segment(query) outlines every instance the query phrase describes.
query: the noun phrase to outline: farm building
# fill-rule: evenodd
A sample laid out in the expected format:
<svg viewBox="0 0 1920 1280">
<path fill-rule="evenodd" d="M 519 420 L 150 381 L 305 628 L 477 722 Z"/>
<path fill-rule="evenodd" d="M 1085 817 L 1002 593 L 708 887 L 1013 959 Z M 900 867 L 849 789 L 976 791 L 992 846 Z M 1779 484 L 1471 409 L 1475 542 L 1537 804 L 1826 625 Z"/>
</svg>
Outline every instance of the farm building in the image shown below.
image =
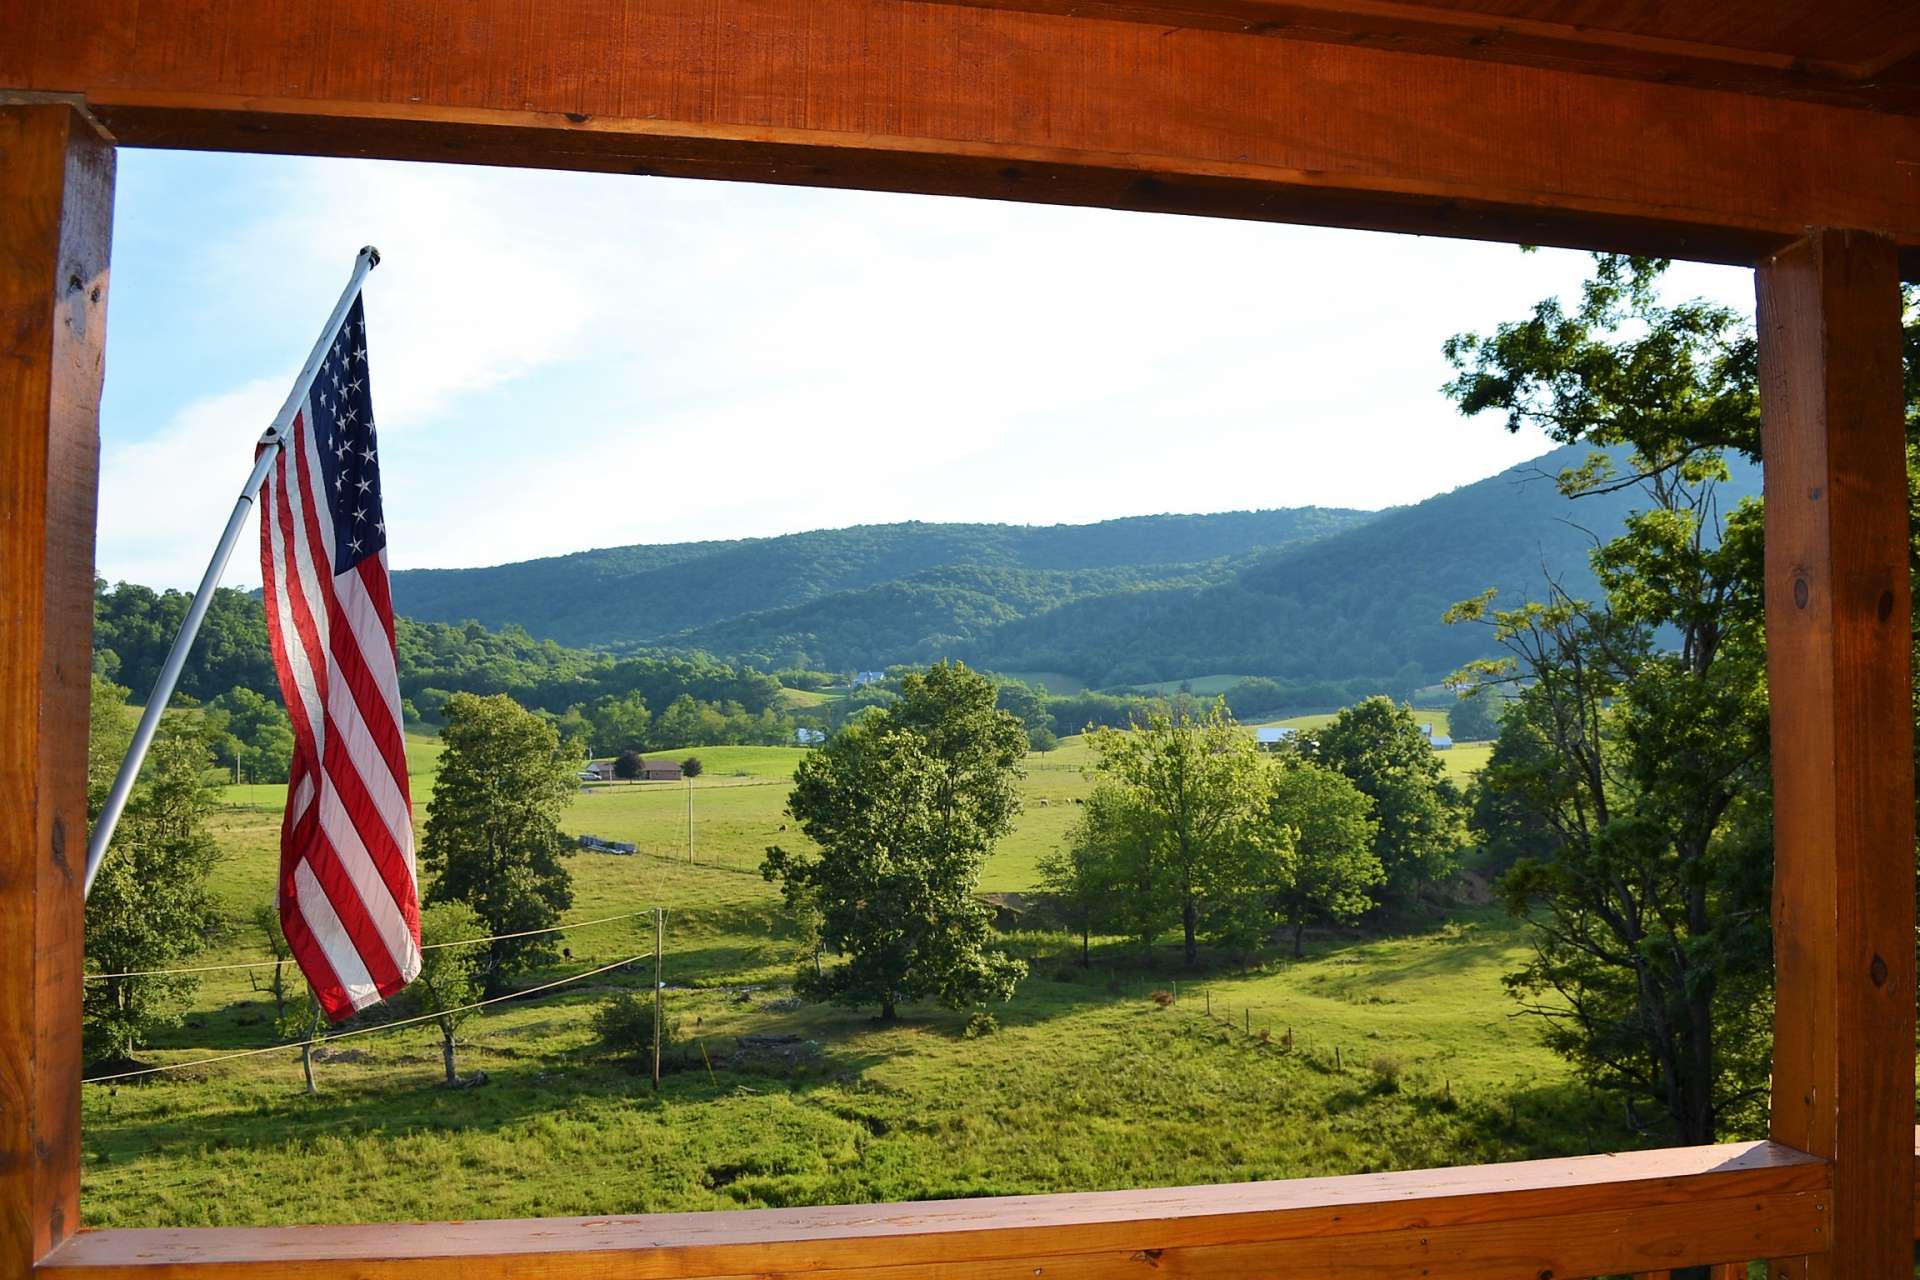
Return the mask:
<svg viewBox="0 0 1920 1280">
<path fill-rule="evenodd" d="M 1297 736 L 1298 730 L 1292 727 L 1270 727 L 1256 728 L 1256 743 L 1259 748 L 1265 750 L 1273 750 L 1288 742 Z"/>
<path fill-rule="evenodd" d="M 817 728 L 802 727 L 795 729 L 795 741 L 798 746 L 811 746 L 818 745 L 826 740 L 826 731 Z"/>
<path fill-rule="evenodd" d="M 882 683 L 886 677 L 884 671 L 859 671 L 854 676 L 851 682 L 851 687 L 856 688 Z"/>
<path fill-rule="evenodd" d="M 641 763 L 638 779 L 644 781 L 664 781 L 679 780 L 682 776 L 682 769 L 679 763 L 667 760 L 646 760 Z"/>
<path fill-rule="evenodd" d="M 1429 734 L 1432 747 L 1436 750 L 1447 750 L 1453 747 L 1453 740 L 1450 736 L 1442 734 Z"/>
</svg>

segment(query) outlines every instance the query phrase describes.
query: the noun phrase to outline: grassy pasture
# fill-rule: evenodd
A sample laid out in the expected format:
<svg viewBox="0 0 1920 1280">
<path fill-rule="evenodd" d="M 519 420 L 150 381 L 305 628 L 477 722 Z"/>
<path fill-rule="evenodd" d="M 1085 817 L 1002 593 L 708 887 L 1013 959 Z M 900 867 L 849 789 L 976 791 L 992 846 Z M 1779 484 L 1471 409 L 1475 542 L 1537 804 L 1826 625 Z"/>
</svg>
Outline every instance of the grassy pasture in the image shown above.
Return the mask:
<svg viewBox="0 0 1920 1280">
<path fill-rule="evenodd" d="M 279 1052 L 84 1092 L 84 1209 L 87 1225 L 183 1225 L 613 1213 L 865 1201 L 1239 1180 L 1526 1157 L 1630 1146 L 1615 1109 L 1590 1100 L 1511 1012 L 1499 979 L 1523 954 L 1523 939 L 1499 913 L 1466 908 L 1402 937 L 1310 936 L 1306 961 L 1207 959 L 1201 973 L 1181 971 L 1171 945 L 1148 957 L 1110 940 L 1081 968 L 1076 941 L 1051 933 L 1006 936 L 1033 969 L 991 1036 L 966 1038 L 964 1013 L 915 1006 L 898 1026 L 878 1026 L 865 1011 L 796 1006 L 786 995 L 796 951 L 775 892 L 756 872 L 764 844 L 793 837 L 782 811 L 798 748 L 700 748 L 707 771 L 694 785 L 695 861 L 686 860 L 686 783 L 605 784 L 576 795 L 566 828 L 638 843 L 638 855 L 575 854 L 576 921 L 667 906 L 667 1008 L 685 1043 L 657 1099 L 634 1067 L 607 1059 L 592 1043 L 591 1011 L 611 991 L 651 981 L 652 922 L 642 917 L 568 931 L 554 977 L 638 957 L 639 963 L 544 997 L 485 1009 L 465 1025 L 461 1070 L 487 1072 L 485 1088 L 441 1089 L 436 1037 L 427 1027 L 378 1032 L 322 1047 L 319 1097 L 302 1096 L 297 1054 Z M 243 920 L 272 894 L 280 799 L 264 788 L 233 788 L 215 823 L 224 858 L 215 881 L 226 920 L 206 963 L 258 957 Z M 1037 859 L 1062 838 L 1090 784 L 1088 744 L 1077 737 L 1027 761 L 1026 813 L 987 867 L 982 888 L 1003 893 L 1033 888 Z M 185 1021 L 144 1054 L 157 1063 L 279 1042 L 261 972 L 208 974 Z M 795 1063 L 736 1056 L 740 1035 L 795 1035 L 814 1048 Z M 409 739 L 417 813 L 423 821 L 438 743 Z M 1161 1009 L 1150 994 L 1178 987 L 1178 1003 Z"/>
</svg>

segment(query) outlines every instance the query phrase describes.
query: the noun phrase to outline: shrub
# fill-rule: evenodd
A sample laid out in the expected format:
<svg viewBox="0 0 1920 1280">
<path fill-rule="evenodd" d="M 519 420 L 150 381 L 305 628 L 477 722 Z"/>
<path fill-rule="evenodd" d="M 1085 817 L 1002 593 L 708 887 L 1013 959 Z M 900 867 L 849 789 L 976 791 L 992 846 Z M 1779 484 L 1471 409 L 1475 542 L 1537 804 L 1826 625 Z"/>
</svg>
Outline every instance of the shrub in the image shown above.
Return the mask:
<svg viewBox="0 0 1920 1280">
<path fill-rule="evenodd" d="M 1375 1090 L 1382 1093 L 1392 1093 L 1399 1091 L 1401 1078 L 1406 1067 L 1402 1059 L 1389 1055 L 1380 1055 L 1373 1058 L 1369 1068 L 1373 1078 Z"/>
<path fill-rule="evenodd" d="M 654 1009 L 651 993 L 628 991 L 616 994 L 599 1007 L 592 1016 L 592 1028 L 597 1039 L 610 1055 L 619 1058 L 647 1058 L 652 1054 Z M 679 1041 L 677 1022 L 668 1021 L 663 1024 L 661 1041 L 663 1056 Z"/>
<path fill-rule="evenodd" d="M 704 764 L 698 756 L 690 756 L 681 762 L 682 775 L 689 779 L 696 778 L 704 772 Z"/>
<path fill-rule="evenodd" d="M 1162 1009 L 1169 1007 L 1176 1001 L 1172 992 L 1163 989 L 1152 992 L 1149 998 L 1153 1004 Z"/>
<path fill-rule="evenodd" d="M 614 775 L 621 780 L 633 780 L 639 777 L 644 760 L 638 751 L 627 750 L 620 753 L 614 762 Z"/>
<path fill-rule="evenodd" d="M 1001 1028 L 997 1018 L 993 1013 L 985 1011 L 977 1011 L 970 1016 L 964 1028 L 964 1036 L 969 1039 L 976 1039 L 984 1036 L 996 1034 Z"/>
</svg>

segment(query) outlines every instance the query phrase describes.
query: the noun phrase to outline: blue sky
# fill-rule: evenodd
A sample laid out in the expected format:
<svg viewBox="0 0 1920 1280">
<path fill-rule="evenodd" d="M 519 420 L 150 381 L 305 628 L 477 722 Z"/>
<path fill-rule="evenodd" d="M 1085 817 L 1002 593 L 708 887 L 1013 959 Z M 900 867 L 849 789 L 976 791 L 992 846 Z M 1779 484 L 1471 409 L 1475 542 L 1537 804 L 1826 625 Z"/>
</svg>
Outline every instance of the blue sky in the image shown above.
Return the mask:
<svg viewBox="0 0 1920 1280">
<path fill-rule="evenodd" d="M 120 157 L 103 426 L 99 561 L 102 576 L 177 587 L 196 581 L 252 453 L 364 242 L 386 255 L 365 290 L 393 566 L 473 566 L 624 543 L 749 536 L 904 519 L 1060 523 L 1129 515 L 1324 504 L 1372 508 L 1419 500 L 1543 451 L 1545 442 L 1460 418 L 1440 394 L 1445 337 L 1521 315 L 1539 296 L 1575 290 L 1588 264 L 1583 255 L 1434 239 L 964 200 L 608 176 L 124 150 Z M 1751 308 L 1748 272 L 1683 265 L 1669 289 Z M 251 533 L 226 581 L 258 583 Z"/>
</svg>

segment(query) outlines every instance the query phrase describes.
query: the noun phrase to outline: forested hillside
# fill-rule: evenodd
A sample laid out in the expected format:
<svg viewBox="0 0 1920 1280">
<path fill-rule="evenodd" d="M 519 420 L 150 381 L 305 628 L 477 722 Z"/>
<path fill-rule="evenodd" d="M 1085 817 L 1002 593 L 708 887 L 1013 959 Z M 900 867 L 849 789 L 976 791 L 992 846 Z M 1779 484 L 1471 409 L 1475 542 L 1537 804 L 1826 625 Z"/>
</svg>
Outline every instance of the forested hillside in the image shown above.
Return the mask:
<svg viewBox="0 0 1920 1280">
<path fill-rule="evenodd" d="M 1375 514 L 1321 509 L 1139 518 L 1085 526 L 893 525 L 807 533 L 766 540 L 606 550 L 494 568 L 397 574 L 396 601 L 415 616 L 517 623 L 536 635 L 613 647 L 709 652 L 756 669 L 873 669 L 957 657 L 993 671 L 1062 671 L 1099 688 L 1228 673 L 1273 677 L 1294 685 L 1361 680 L 1395 692 L 1440 679 L 1480 652 L 1486 637 L 1439 622 L 1447 606 L 1492 587 L 1508 602 L 1538 593 L 1549 573 L 1580 595 L 1594 588 L 1586 557 L 1597 539 L 1612 537 L 1642 497 L 1637 489 L 1571 500 L 1559 494 L 1552 477 L 1585 459 L 1585 450 L 1570 448 L 1420 503 Z M 1758 473 L 1746 467 L 1722 493 L 1726 505 L 1758 490 Z"/>
<path fill-rule="evenodd" d="M 1146 516 L 1086 525 L 1032 526 L 910 523 L 805 532 L 767 539 L 605 549 L 482 569 L 401 571 L 394 574 L 395 607 L 413 618 L 451 622 L 475 619 L 493 626 L 516 623 L 535 635 L 588 646 L 642 646 L 760 612 L 804 605 L 838 593 L 854 593 L 949 568 L 1074 574 L 1091 570 L 1113 571 L 1107 589 L 1122 590 L 1157 577 L 1153 570 L 1292 545 L 1362 523 L 1371 513 L 1334 509 L 1299 509 L 1183 516 Z"/>
<path fill-rule="evenodd" d="M 1541 595 L 1548 573 L 1578 597 L 1597 591 L 1587 557 L 1597 542 L 1617 535 L 1627 514 L 1645 501 L 1637 488 L 1570 499 L 1559 494 L 1552 477 L 1585 459 L 1586 449 L 1569 448 L 1418 504 L 1390 510 L 1343 532 L 1265 556 L 1220 581 L 1082 599 L 1008 624 L 962 655 L 984 666 L 1065 671 L 1100 686 L 1168 680 L 1209 672 L 1252 673 L 1294 682 L 1375 677 L 1402 688 L 1442 678 L 1484 650 L 1487 637 L 1479 628 L 1448 628 L 1439 619 L 1449 605 L 1495 587 L 1506 604 Z M 1721 489 L 1722 510 L 1760 490 L 1758 469 L 1736 462 L 1733 480 Z"/>
</svg>

